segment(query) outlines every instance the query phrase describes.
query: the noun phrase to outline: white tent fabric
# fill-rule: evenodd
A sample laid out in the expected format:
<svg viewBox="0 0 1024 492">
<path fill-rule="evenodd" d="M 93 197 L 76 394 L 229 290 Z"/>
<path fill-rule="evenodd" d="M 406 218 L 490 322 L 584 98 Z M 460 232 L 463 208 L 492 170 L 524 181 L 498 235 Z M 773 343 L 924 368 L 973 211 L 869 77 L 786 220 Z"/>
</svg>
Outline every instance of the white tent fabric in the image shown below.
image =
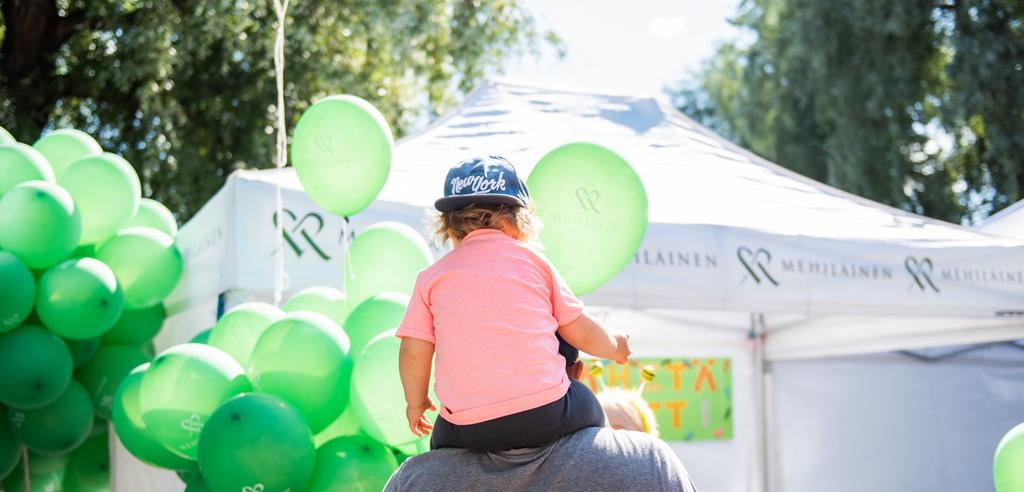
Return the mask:
<svg viewBox="0 0 1024 492">
<path fill-rule="evenodd" d="M 704 491 L 761 491 L 772 486 L 779 475 L 785 477 L 781 490 L 798 483 L 824 491 L 832 488 L 811 470 L 794 469 L 793 456 L 824 452 L 817 463 L 832 463 L 828 445 L 791 446 L 787 426 L 794 406 L 832 416 L 836 405 L 801 391 L 805 382 L 782 364 L 813 364 L 827 357 L 1024 338 L 1024 323 L 1017 317 L 1024 309 L 1024 241 L 989 235 L 882 206 L 803 178 L 738 148 L 655 99 L 565 91 L 494 81 L 473 92 L 462 105 L 428 128 L 397 143 L 391 177 L 376 202 L 348 223 L 321 210 L 304 194 L 293 170 L 238 171 L 181 231 L 177 240 L 186 260 L 185 276 L 166 304 L 171 315 L 157 341 L 158 349 L 182 342 L 211 325 L 226 307 L 248 300 L 273 299 L 276 189 L 282 188 L 287 295 L 310 285 L 341 286 L 343 234 L 383 220 L 400 221 L 421 230 L 448 167 L 466 157 L 491 152 L 509 157 L 525 177 L 539 157 L 561 144 L 587 140 L 611 147 L 634 165 L 649 192 L 651 224 L 639 254 L 619 276 L 584 300 L 610 324 L 632 332 L 636 357 L 711 356 L 732 358 L 734 369 L 734 438 L 723 442 L 672 443 Z M 149 470 L 118 456 L 115 484 L 126 490 Z M 886 453 L 882 436 L 872 436 L 878 462 L 903 456 Z M 889 490 L 932 490 L 924 487 L 902 487 Z M 781 368 L 766 380 L 764 369 Z M 854 439 L 858 436 L 839 433 L 837 439 Z"/>
<path fill-rule="evenodd" d="M 987 233 L 1002 236 L 1017 238 L 1024 238 L 1024 199 L 1012 205 L 989 217 L 979 226 L 979 229 Z"/>
</svg>

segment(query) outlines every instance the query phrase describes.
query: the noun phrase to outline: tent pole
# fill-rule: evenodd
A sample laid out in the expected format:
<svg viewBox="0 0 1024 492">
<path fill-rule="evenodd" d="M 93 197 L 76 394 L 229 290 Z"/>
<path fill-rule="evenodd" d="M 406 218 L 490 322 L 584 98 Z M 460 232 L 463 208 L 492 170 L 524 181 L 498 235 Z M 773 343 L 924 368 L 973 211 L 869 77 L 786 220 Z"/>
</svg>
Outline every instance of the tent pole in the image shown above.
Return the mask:
<svg viewBox="0 0 1024 492">
<path fill-rule="evenodd" d="M 771 488 L 769 480 L 768 459 L 768 434 L 767 403 L 765 381 L 765 369 L 764 350 L 765 326 L 763 313 L 751 313 L 751 326 L 748 335 L 751 343 L 755 400 L 755 414 L 754 418 L 756 435 L 756 469 L 754 491 L 759 492 L 769 492 Z"/>
</svg>

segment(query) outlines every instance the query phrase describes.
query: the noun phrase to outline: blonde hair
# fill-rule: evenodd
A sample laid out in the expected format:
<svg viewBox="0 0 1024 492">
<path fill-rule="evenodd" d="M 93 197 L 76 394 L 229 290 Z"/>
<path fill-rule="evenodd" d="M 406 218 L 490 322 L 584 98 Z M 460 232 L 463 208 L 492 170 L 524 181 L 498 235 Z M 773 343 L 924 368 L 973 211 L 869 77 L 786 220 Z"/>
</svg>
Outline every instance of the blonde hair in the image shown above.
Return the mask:
<svg viewBox="0 0 1024 492">
<path fill-rule="evenodd" d="M 606 415 L 609 426 L 616 429 L 645 432 L 658 438 L 658 430 L 654 412 L 644 398 L 636 391 L 613 387 L 604 389 L 596 395 Z"/>
<path fill-rule="evenodd" d="M 518 240 L 532 243 L 536 241 L 540 228 L 540 220 L 535 216 L 532 208 L 519 205 L 495 204 L 475 204 L 459 210 L 438 213 L 434 218 L 433 230 L 438 243 L 443 246 L 448 240 L 461 241 L 471 232 L 481 229 L 495 229 L 506 233 Z"/>
</svg>

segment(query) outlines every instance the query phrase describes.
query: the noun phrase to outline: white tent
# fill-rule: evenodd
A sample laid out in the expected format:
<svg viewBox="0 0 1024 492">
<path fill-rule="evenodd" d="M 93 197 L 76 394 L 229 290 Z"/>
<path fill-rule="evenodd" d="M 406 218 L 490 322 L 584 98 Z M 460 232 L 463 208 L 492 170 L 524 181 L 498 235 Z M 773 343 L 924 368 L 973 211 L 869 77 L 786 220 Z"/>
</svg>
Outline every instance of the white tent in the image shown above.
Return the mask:
<svg viewBox="0 0 1024 492">
<path fill-rule="evenodd" d="M 221 191 L 180 231 L 179 242 L 187 262 L 185 277 L 167 302 L 171 316 L 157 343 L 162 349 L 210 326 L 225 307 L 249 299 L 269 299 L 274 288 L 275 198 L 278 187 L 283 190 L 287 291 L 292 292 L 311 285 L 341 285 L 341 242 L 346 230 L 359 231 L 375 221 L 392 219 L 424 230 L 425 213 L 441 190 L 441 180 L 450 165 L 471 155 L 490 153 L 508 156 L 525 176 L 543 153 L 571 141 L 593 141 L 614 149 L 633 164 L 648 190 L 651 225 L 637 258 L 617 278 L 584 300 L 610 324 L 632 332 L 636 356 L 726 356 L 733 360 L 733 439 L 725 441 L 672 444 L 704 491 L 809 490 L 979 490 L 991 487 L 989 461 L 997 439 L 1024 406 L 1024 368 L 1010 364 L 986 372 L 981 380 L 989 386 L 966 394 L 946 385 L 956 375 L 920 369 L 899 380 L 887 380 L 886 373 L 911 362 L 892 351 L 1024 338 L 1024 241 L 999 238 L 867 201 L 802 177 L 736 147 L 656 99 L 558 90 L 492 81 L 472 93 L 462 105 L 421 132 L 398 141 L 391 177 L 376 203 L 348 223 L 319 209 L 304 193 L 292 169 L 235 172 Z M 136 467 L 119 465 L 116 482 L 126 491 L 138 477 Z"/>
</svg>

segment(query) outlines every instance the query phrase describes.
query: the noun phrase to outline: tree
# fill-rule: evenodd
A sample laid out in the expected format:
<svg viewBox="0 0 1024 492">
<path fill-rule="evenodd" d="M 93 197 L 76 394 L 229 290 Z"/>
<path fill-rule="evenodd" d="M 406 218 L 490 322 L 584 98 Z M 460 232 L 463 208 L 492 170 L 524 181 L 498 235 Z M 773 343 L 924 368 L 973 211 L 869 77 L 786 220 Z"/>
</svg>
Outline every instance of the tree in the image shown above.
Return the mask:
<svg viewBox="0 0 1024 492">
<path fill-rule="evenodd" d="M 678 87 L 673 95 L 679 108 L 757 153 L 808 176 L 871 199 L 935 217 L 967 222 L 1024 197 L 1024 74 L 1019 67 L 1024 58 L 1024 9 L 1019 2 L 996 0 L 864 0 L 857 2 L 834 0 L 746 0 L 733 22 L 755 34 L 753 42 L 734 42 L 722 46 L 691 83 Z"/>
<path fill-rule="evenodd" d="M 216 191 L 233 169 L 272 167 L 274 147 L 272 128 L 276 98 L 272 52 L 276 18 L 270 0 L 0 0 L 4 28 L 0 33 L 0 123 L 22 141 L 33 142 L 46 128 L 75 127 L 94 135 L 107 150 L 121 154 L 135 166 L 144 184 L 144 193 L 163 202 L 184 221 Z M 411 125 L 440 113 L 487 74 L 499 69 L 502 60 L 535 47 L 540 37 L 529 14 L 513 0 L 293 0 L 287 24 L 285 105 L 290 129 L 310 103 L 331 93 L 350 93 L 366 98 L 381 110 L 399 136 Z"/>
</svg>

